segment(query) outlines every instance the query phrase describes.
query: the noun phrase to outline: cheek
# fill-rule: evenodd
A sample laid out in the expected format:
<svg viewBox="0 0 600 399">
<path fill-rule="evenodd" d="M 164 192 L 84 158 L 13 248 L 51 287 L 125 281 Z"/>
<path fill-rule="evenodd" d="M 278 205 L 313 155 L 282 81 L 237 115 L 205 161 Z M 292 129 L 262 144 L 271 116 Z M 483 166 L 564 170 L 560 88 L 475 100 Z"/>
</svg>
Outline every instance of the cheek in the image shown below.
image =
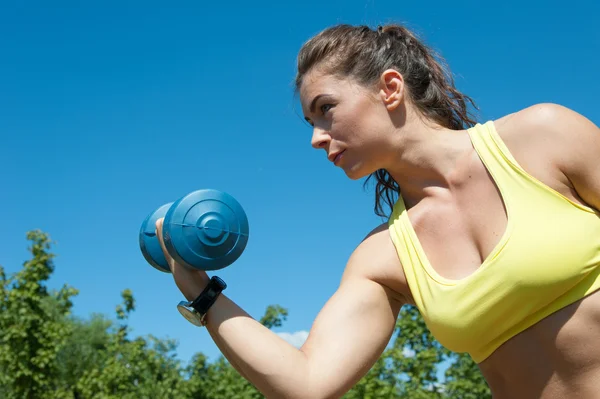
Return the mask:
<svg viewBox="0 0 600 399">
<path fill-rule="evenodd" d="M 333 110 L 330 128 L 332 138 L 348 145 L 362 152 L 372 152 L 382 145 L 382 134 L 385 130 L 385 125 L 387 114 L 382 114 L 380 109 L 369 100 L 363 99 L 351 104 L 346 104 L 342 107 Z"/>
<path fill-rule="evenodd" d="M 355 135 L 348 143 L 353 150 L 352 162 L 354 171 L 360 177 L 365 176 L 385 166 L 383 164 L 389 150 L 389 144 L 383 132 L 383 128 L 380 120 L 375 119 L 371 120 L 364 119 L 362 124 L 354 126 Z"/>
<path fill-rule="evenodd" d="M 380 127 L 377 120 L 362 119 L 360 122 L 348 127 L 348 130 L 351 131 L 353 135 L 352 140 L 352 144 L 360 146 L 363 151 L 371 153 L 376 151 L 384 145 L 383 138 Z"/>
<path fill-rule="evenodd" d="M 333 119 L 331 129 L 333 138 L 348 144 L 351 145 L 360 145 L 369 141 L 369 136 L 372 135 L 371 124 L 368 119 L 357 113 L 355 114 L 349 112 L 344 114 L 338 113 Z"/>
<path fill-rule="evenodd" d="M 348 119 L 350 124 L 349 129 L 353 129 L 360 138 L 362 142 L 369 142 L 378 141 L 383 130 L 383 125 L 385 122 L 386 115 L 381 115 L 378 109 L 368 102 L 367 103 L 363 103 L 354 108 L 352 115 L 352 117 Z"/>
</svg>

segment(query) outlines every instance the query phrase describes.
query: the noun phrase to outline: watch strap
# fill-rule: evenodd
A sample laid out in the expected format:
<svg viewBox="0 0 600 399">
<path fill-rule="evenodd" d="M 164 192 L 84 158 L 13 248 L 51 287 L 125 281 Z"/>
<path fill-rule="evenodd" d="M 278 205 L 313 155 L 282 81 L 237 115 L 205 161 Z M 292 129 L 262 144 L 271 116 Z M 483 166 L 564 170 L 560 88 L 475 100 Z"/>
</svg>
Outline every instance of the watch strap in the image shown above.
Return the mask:
<svg viewBox="0 0 600 399">
<path fill-rule="evenodd" d="M 216 276 L 213 276 L 207 285 L 195 300 L 191 302 L 190 306 L 199 313 L 203 320 L 206 314 L 215 302 L 220 294 L 227 286 L 225 282 L 220 278 Z"/>
</svg>

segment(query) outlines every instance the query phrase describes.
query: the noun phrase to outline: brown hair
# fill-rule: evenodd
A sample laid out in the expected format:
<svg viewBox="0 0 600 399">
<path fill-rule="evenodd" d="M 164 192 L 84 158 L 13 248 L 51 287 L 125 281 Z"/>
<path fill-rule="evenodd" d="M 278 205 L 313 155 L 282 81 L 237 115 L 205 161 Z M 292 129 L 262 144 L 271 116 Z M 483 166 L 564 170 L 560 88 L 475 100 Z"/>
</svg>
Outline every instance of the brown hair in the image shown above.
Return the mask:
<svg viewBox="0 0 600 399">
<path fill-rule="evenodd" d="M 464 129 L 476 123 L 467 108 L 468 101 L 476 108 L 475 104 L 471 98 L 461 93 L 455 88 L 453 79 L 446 67 L 445 61 L 426 45 L 412 32 L 404 26 L 393 24 L 380 27 L 374 30 L 366 26 L 355 26 L 340 24 L 323 30 L 304 44 L 300 50 L 297 62 L 296 90 L 300 89 L 304 77 L 309 71 L 317 66 L 327 73 L 342 77 L 350 77 L 367 87 L 375 84 L 386 69 L 394 68 L 403 75 L 410 101 L 422 115 L 444 127 L 452 129 Z M 393 209 L 394 196 L 400 193 L 400 186 L 385 169 L 380 169 L 367 178 L 365 186 L 373 176 L 377 182 L 375 190 L 375 213 L 379 216 L 385 217 L 382 200 Z"/>
</svg>

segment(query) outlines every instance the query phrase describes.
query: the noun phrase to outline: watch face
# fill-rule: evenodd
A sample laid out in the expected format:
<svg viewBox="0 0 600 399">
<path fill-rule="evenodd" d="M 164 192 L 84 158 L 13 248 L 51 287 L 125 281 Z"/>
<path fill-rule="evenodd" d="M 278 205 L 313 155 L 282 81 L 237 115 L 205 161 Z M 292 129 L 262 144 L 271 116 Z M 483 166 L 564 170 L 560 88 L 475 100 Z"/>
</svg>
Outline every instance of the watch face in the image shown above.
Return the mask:
<svg viewBox="0 0 600 399">
<path fill-rule="evenodd" d="M 191 323 L 197 326 L 201 326 L 201 321 L 199 316 L 194 310 L 189 308 L 183 304 L 178 304 L 177 308 L 184 318 L 185 318 Z"/>
</svg>

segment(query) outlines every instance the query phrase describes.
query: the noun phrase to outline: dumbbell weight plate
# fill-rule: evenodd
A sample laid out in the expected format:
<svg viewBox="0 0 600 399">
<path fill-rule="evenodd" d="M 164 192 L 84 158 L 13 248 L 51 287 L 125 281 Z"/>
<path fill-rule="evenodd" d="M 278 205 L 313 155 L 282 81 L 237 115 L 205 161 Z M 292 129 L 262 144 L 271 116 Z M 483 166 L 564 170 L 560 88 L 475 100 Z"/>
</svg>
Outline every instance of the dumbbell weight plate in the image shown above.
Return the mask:
<svg viewBox="0 0 600 399">
<path fill-rule="evenodd" d="M 246 214 L 240 204 L 229 194 L 213 189 L 205 189 L 193 192 L 175 201 L 166 213 L 163 228 L 163 238 L 168 252 L 177 261 L 192 268 L 203 270 L 217 270 L 228 266 L 240 257 L 246 246 L 249 235 L 249 226 Z"/>
<path fill-rule="evenodd" d="M 165 216 L 168 210 L 173 203 L 172 202 L 162 206 L 153 212 L 149 214 L 143 222 L 140 229 L 139 238 L 140 248 L 144 257 L 148 263 L 158 270 L 163 272 L 170 273 L 170 269 L 167 263 L 158 238 L 156 234 L 156 221 Z"/>
</svg>

